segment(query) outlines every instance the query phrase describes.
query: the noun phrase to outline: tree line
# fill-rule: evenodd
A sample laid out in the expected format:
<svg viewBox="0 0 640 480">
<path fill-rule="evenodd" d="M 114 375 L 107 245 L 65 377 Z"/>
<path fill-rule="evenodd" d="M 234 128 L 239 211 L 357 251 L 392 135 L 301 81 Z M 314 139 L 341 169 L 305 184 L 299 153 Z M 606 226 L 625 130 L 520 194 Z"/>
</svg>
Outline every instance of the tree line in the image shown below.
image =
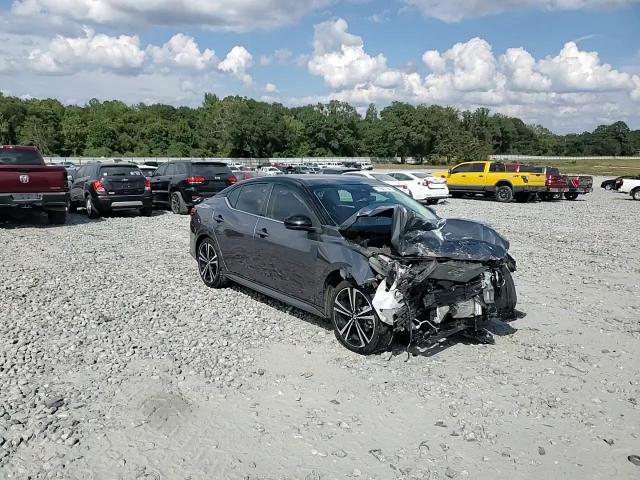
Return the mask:
<svg viewBox="0 0 640 480">
<path fill-rule="evenodd" d="M 461 160 L 483 159 L 492 154 L 550 155 L 565 156 L 630 156 L 640 154 L 640 130 L 631 131 L 624 121 L 600 126 L 593 131 L 559 136 L 539 125 L 527 125 L 520 119 L 490 112 L 485 108 L 469 111 L 433 105 L 412 105 L 396 101 L 380 111 L 371 104 L 363 117 L 348 103 L 333 101 L 325 104 L 291 107 L 235 96 L 223 98 L 207 93 L 200 107 L 195 108 L 164 105 L 128 105 L 122 102 L 91 100 L 85 106 L 65 105 L 54 99 L 21 99 L 0 94 L 0 144 L 28 144 L 38 146 L 44 154 L 53 156 L 130 157 L 168 156 L 173 157 L 236 157 L 240 158 L 357 156 L 414 158 L 432 163 L 448 163 Z"/>
</svg>

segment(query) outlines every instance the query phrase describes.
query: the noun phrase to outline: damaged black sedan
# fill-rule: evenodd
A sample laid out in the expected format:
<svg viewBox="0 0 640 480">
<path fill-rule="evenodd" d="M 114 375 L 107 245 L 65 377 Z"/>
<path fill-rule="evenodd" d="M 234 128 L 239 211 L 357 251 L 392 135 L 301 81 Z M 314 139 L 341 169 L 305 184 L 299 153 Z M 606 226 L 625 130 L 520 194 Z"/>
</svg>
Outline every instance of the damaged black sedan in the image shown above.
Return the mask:
<svg viewBox="0 0 640 480">
<path fill-rule="evenodd" d="M 516 262 L 508 253 L 509 243 L 496 231 L 480 223 L 463 220 L 446 220 L 393 187 L 369 179 L 349 176 L 304 176 L 258 177 L 231 187 L 195 208 L 191 220 L 191 254 L 196 259 L 201 280 L 209 287 L 219 288 L 235 282 L 331 321 L 337 338 L 346 348 L 363 355 L 387 350 L 396 334 L 409 343 L 424 345 L 461 331 L 483 338 L 485 324 L 491 320 L 509 320 L 513 318 L 517 299 L 511 272 L 515 271 Z"/>
</svg>

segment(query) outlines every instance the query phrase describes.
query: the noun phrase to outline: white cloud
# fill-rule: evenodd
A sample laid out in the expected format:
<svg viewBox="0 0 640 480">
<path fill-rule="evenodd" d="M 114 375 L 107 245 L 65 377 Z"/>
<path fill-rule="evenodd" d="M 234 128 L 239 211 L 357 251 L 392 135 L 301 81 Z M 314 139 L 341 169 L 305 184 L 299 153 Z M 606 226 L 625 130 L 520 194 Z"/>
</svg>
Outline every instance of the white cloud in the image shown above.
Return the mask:
<svg viewBox="0 0 640 480">
<path fill-rule="evenodd" d="M 264 91 L 269 94 L 278 92 L 278 89 L 276 85 L 272 83 L 267 83 L 264 88 Z"/>
<path fill-rule="evenodd" d="M 246 72 L 253 64 L 253 57 L 243 46 L 234 46 L 222 62 L 218 65 L 219 70 L 224 72 L 233 74 L 247 85 L 251 85 L 253 81 L 252 77 Z"/>
<path fill-rule="evenodd" d="M 640 3 L 640 0 L 403 0 L 407 5 L 417 8 L 426 16 L 433 17 L 446 22 L 457 22 L 467 18 L 471 18 L 520 10 L 539 10 L 544 11 L 608 9 L 624 7 Z"/>
<path fill-rule="evenodd" d="M 195 25 L 224 31 L 247 31 L 256 29 L 273 28 L 293 23 L 309 13 L 329 5 L 330 0 L 196 0 L 66 0 L 14 0 L 11 10 L 11 15 L 23 18 L 31 18 L 43 15 L 47 17 L 69 19 L 79 23 L 84 23 L 122 27 L 124 25 L 136 27 L 143 25 Z"/>
<path fill-rule="evenodd" d="M 574 42 L 567 43 L 557 55 L 537 60 L 524 48 L 511 48 L 497 57 L 486 40 L 479 38 L 456 44 L 446 51 L 428 50 L 421 57 L 429 72 L 425 76 L 418 72 L 388 68 L 385 56 L 373 56 L 366 52 L 361 38 L 349 33 L 345 21 L 339 19 L 333 22 L 321 24 L 316 28 L 315 53 L 308 65 L 310 73 L 322 76 L 333 91 L 325 97 L 352 102 L 357 106 L 371 103 L 389 103 L 396 100 L 418 103 L 453 105 L 463 108 L 489 107 L 497 111 L 520 116 L 526 120 L 542 122 L 563 129 L 570 122 L 583 124 L 607 117 L 611 121 L 623 118 L 640 120 L 637 110 L 628 100 L 640 100 L 640 76 L 620 71 L 602 62 L 596 52 L 581 51 Z"/>
<path fill-rule="evenodd" d="M 148 46 L 147 51 L 156 66 L 167 68 L 173 68 L 175 67 L 200 71 L 216 66 L 218 61 L 213 50 L 207 49 L 200 51 L 199 46 L 192 37 L 180 33 L 175 35 L 161 47 L 155 46 Z"/>
<path fill-rule="evenodd" d="M 323 22 L 315 27 L 314 48 L 314 53 L 308 63 L 309 71 L 315 75 L 322 76 L 326 84 L 333 88 L 352 86 L 362 82 L 371 80 L 383 73 L 386 68 L 386 59 L 382 54 L 372 57 L 365 52 L 362 38 L 351 34 L 347 32 L 348 26 L 347 22 L 341 18 L 334 21 Z"/>
<path fill-rule="evenodd" d="M 102 34 L 96 34 L 91 30 L 87 29 L 83 37 L 68 37 L 57 36 L 43 49 L 36 49 L 30 52 L 28 60 L 32 69 L 44 73 L 66 73 L 80 70 L 87 67 L 126 72 L 141 69 L 145 60 L 145 53 L 140 47 L 140 42 L 137 36 L 122 35 L 115 37 Z"/>
</svg>

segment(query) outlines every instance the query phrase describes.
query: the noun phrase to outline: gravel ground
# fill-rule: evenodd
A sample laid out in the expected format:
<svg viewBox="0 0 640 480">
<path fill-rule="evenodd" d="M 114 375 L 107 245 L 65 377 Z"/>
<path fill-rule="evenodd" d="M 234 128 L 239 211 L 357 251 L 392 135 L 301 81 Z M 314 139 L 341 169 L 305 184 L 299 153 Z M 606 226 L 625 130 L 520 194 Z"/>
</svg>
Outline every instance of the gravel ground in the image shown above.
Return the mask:
<svg viewBox="0 0 640 480">
<path fill-rule="evenodd" d="M 65 227 L 49 227 L 39 218 L 0 223 L 0 320 L 0 478 L 131 479 L 293 479 L 372 478 L 381 479 L 514 478 L 640 478 L 640 451 L 640 253 L 638 249 L 640 203 L 600 189 L 579 201 L 504 205 L 482 200 L 453 200 L 436 208 L 442 216 L 478 219 L 494 226 L 509 238 L 520 269 L 515 276 L 524 318 L 496 330 L 496 345 L 474 345 L 455 337 L 430 354 L 408 357 L 403 351 L 365 358 L 341 348 L 326 325 L 316 318 L 239 287 L 216 291 L 203 287 L 188 251 L 188 218 L 160 212 L 150 218 L 121 215 L 90 222 L 77 213 Z"/>
</svg>

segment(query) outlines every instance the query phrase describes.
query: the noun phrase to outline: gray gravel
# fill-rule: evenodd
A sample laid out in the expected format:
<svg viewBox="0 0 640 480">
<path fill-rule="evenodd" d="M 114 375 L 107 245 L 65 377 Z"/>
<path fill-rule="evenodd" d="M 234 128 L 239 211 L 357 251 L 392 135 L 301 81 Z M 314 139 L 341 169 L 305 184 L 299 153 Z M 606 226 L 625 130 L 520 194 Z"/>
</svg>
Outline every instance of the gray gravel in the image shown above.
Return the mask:
<svg viewBox="0 0 640 480">
<path fill-rule="evenodd" d="M 48 227 L 44 218 L 31 217 L 19 222 L 0 222 L 0 320 L 0 478 L 253 478 L 412 478 L 639 478 L 640 469 L 634 461 L 640 453 L 640 253 L 638 249 L 640 202 L 598 189 L 594 194 L 572 202 L 503 205 L 484 200 L 453 200 L 436 208 L 442 216 L 483 220 L 510 238 L 519 269 L 515 277 L 525 317 L 509 326 L 495 326 L 496 346 L 476 345 L 453 338 L 431 354 L 408 358 L 402 351 L 364 359 L 341 348 L 326 325 L 314 317 L 238 287 L 213 292 L 202 285 L 188 250 L 188 218 L 160 212 L 150 218 L 121 215 L 90 222 L 77 213 L 65 227 Z"/>
</svg>

